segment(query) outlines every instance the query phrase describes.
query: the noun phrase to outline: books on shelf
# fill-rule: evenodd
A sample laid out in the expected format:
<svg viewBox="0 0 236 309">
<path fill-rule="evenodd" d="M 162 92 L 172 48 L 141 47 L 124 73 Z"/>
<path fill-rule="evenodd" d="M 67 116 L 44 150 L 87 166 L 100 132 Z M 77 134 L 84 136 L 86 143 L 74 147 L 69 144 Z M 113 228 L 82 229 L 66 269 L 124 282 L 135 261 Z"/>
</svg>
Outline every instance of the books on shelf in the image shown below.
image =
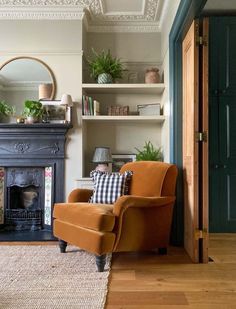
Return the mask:
<svg viewBox="0 0 236 309">
<path fill-rule="evenodd" d="M 100 103 L 98 101 L 94 100 L 93 99 L 93 98 L 89 96 L 83 95 L 82 100 L 82 115 L 84 115 L 95 116 L 100 115 Z"/>
</svg>

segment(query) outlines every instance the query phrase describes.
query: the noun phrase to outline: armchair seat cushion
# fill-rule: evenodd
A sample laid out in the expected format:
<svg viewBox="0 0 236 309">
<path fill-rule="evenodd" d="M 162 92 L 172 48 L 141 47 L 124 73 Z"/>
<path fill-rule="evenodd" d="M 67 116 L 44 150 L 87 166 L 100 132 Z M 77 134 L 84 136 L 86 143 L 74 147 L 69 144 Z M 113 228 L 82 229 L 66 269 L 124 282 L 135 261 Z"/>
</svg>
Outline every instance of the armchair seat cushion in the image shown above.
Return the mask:
<svg viewBox="0 0 236 309">
<path fill-rule="evenodd" d="M 115 223 L 115 217 L 113 213 L 113 205 L 109 204 L 103 205 L 105 204 L 99 204 L 77 203 L 59 203 L 55 205 L 53 214 L 54 218 L 58 219 L 63 222 L 64 222 L 84 228 L 90 229 L 98 231 L 109 232 L 113 230 Z"/>
</svg>

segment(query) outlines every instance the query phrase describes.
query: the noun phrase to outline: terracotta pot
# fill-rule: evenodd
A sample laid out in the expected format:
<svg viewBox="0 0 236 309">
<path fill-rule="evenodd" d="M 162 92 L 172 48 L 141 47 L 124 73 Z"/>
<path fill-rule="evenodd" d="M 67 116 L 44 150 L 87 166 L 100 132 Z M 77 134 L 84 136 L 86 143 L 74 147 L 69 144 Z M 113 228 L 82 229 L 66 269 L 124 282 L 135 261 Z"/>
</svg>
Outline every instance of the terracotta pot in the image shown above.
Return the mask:
<svg viewBox="0 0 236 309">
<path fill-rule="evenodd" d="M 150 68 L 152 69 L 147 69 L 145 75 L 145 83 L 160 83 L 160 80 L 159 69 L 155 68 Z"/>
</svg>

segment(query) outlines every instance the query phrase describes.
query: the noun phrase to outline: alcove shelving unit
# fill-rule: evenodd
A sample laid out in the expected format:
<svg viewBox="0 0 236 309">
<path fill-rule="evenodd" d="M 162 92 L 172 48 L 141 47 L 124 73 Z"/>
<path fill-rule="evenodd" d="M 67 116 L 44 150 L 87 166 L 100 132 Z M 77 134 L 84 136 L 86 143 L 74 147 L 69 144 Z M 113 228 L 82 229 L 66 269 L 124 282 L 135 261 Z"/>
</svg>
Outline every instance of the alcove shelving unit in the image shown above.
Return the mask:
<svg viewBox="0 0 236 309">
<path fill-rule="evenodd" d="M 162 146 L 161 139 L 161 130 L 166 116 L 160 115 L 141 116 L 137 114 L 137 105 L 160 103 L 162 94 L 165 88 L 164 83 L 152 84 L 145 84 L 141 83 L 131 84 L 124 83 L 116 84 L 102 84 L 82 83 L 82 91 L 84 95 L 90 96 L 95 100 L 100 101 L 100 116 L 94 116 L 82 115 L 82 134 L 83 168 L 83 176 L 81 180 L 88 180 L 89 173 L 95 166 L 91 163 L 93 154 L 95 147 L 104 146 L 110 147 L 112 154 L 132 154 L 136 153 L 136 148 L 142 148 L 145 142 L 150 140 L 155 146 Z M 130 113 L 126 116 L 113 116 L 107 115 L 107 108 L 112 105 L 129 106 Z"/>
</svg>

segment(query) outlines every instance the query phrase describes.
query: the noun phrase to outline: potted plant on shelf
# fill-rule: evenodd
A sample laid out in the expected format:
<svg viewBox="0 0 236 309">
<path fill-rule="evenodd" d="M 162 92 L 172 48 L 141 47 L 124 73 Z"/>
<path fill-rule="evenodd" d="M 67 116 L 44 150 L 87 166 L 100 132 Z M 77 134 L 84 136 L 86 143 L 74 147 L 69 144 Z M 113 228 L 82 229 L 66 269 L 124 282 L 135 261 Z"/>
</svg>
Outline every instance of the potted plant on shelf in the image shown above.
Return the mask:
<svg viewBox="0 0 236 309">
<path fill-rule="evenodd" d="M 8 104 L 4 101 L 0 101 L 0 122 L 3 122 L 4 118 L 7 119 L 7 117 L 10 117 L 14 115 L 15 113 L 15 107 Z"/>
<path fill-rule="evenodd" d="M 156 149 L 150 141 L 147 142 L 146 141 L 142 151 L 137 148 L 135 148 L 138 152 L 136 155 L 136 161 L 163 161 L 163 153 L 161 147 L 157 148 Z"/>
<path fill-rule="evenodd" d="M 93 49 L 92 49 L 94 56 L 92 60 L 88 60 L 90 72 L 91 77 L 95 79 L 99 84 L 112 83 L 117 79 L 122 77 L 122 72 L 124 71 L 123 66 L 123 65 L 120 61 L 120 59 L 113 57 L 112 56 L 109 49 L 107 52 L 103 50 L 100 55 Z"/>
<path fill-rule="evenodd" d="M 24 103 L 24 107 L 23 114 L 25 118 L 26 116 L 26 123 L 31 124 L 37 122 L 39 122 L 44 112 L 43 109 L 42 103 L 38 102 L 39 101 L 26 100 Z"/>
</svg>

